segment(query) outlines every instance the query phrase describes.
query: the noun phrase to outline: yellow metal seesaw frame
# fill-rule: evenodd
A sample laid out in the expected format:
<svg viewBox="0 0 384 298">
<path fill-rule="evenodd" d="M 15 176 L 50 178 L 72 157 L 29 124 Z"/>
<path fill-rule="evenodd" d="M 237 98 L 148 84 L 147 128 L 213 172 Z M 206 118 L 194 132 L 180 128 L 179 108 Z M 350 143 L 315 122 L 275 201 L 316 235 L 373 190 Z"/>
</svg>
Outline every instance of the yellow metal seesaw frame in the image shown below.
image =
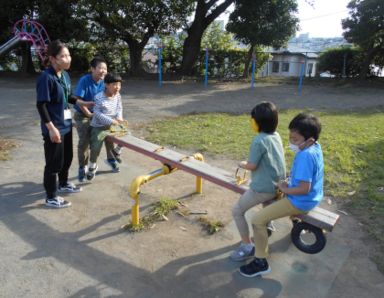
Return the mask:
<svg viewBox="0 0 384 298">
<path fill-rule="evenodd" d="M 132 207 L 131 215 L 132 221 L 132 225 L 135 226 L 139 225 L 140 221 L 139 202 L 140 187 L 144 184 L 158 177 L 169 174 L 176 171 L 178 169 L 166 164 L 164 164 L 162 168 L 156 170 L 151 172 L 146 175 L 141 175 L 135 178 L 131 183 L 129 189 L 129 193 L 132 199 L 135 200 L 135 204 Z M 192 157 L 197 160 L 204 162 L 204 158 L 202 154 L 196 153 L 191 156 L 186 156 L 181 159 L 180 158 L 180 162 L 184 161 Z M 202 177 L 196 175 L 196 193 L 201 194 L 202 192 Z M 162 146 L 153 151 L 158 152 L 164 149 Z"/>
</svg>

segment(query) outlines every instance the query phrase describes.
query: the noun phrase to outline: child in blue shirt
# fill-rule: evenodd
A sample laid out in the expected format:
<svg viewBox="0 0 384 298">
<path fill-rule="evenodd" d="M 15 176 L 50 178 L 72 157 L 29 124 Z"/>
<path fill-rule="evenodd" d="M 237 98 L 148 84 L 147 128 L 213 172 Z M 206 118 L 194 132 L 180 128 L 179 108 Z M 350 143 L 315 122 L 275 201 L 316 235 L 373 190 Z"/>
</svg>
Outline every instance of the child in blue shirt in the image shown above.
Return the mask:
<svg viewBox="0 0 384 298">
<path fill-rule="evenodd" d="M 270 272 L 270 268 L 266 258 L 268 255 L 268 239 L 266 223 L 272 220 L 283 217 L 305 213 L 317 206 L 323 197 L 323 181 L 324 171 L 323 156 L 320 144 L 317 141 L 321 131 L 321 125 L 318 118 L 310 114 L 300 113 L 290 122 L 289 127 L 290 132 L 289 136 L 290 148 L 296 153 L 288 181 L 280 181 L 277 186 L 287 197 L 281 199 L 266 207 L 253 216 L 252 222 L 254 229 L 255 255 L 255 259 L 247 265 L 242 266 L 239 270 L 242 275 L 247 277 L 251 277 L 265 274 Z"/>
<path fill-rule="evenodd" d="M 75 105 L 75 111 L 74 118 L 76 122 L 76 126 L 79 140 L 78 141 L 78 164 L 79 162 L 78 178 L 79 182 L 84 182 L 88 170 L 87 166 L 89 161 L 89 148 L 91 133 L 91 125 L 90 125 L 93 114 L 93 107 L 89 108 L 82 106 Z M 91 72 L 81 77 L 78 83 L 74 94 L 86 101 L 95 102 L 95 95 L 105 90 L 104 82 L 104 78 L 107 72 L 107 65 L 105 60 L 100 57 L 94 57 L 90 63 L 91 68 Z M 108 150 L 107 153 L 108 158 L 114 158 Z"/>
</svg>

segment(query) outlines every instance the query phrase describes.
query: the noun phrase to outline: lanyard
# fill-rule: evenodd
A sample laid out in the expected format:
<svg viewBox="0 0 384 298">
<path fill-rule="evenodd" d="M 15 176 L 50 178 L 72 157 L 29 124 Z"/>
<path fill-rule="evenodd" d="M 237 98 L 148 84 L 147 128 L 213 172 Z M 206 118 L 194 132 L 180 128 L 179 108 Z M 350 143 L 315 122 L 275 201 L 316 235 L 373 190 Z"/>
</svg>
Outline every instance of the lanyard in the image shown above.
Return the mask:
<svg viewBox="0 0 384 298">
<path fill-rule="evenodd" d="M 64 95 L 64 108 L 67 109 L 68 107 L 68 98 L 69 92 L 67 82 L 64 74 L 63 72 L 59 78 L 59 80 L 60 84 L 63 89 Z"/>
</svg>

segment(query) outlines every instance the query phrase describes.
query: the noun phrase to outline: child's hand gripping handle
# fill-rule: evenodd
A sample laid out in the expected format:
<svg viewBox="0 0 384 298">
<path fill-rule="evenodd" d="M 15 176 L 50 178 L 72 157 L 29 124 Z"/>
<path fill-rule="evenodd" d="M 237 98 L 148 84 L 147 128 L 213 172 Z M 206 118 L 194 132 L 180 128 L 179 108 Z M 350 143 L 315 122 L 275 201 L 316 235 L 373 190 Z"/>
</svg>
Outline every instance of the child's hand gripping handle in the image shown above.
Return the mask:
<svg viewBox="0 0 384 298">
<path fill-rule="evenodd" d="M 243 168 L 239 167 L 236 170 L 235 174 L 236 184 L 239 185 L 244 184 L 248 180 L 246 176 L 247 172 L 248 171 Z M 243 173 L 241 176 L 241 172 L 243 172 Z"/>
</svg>

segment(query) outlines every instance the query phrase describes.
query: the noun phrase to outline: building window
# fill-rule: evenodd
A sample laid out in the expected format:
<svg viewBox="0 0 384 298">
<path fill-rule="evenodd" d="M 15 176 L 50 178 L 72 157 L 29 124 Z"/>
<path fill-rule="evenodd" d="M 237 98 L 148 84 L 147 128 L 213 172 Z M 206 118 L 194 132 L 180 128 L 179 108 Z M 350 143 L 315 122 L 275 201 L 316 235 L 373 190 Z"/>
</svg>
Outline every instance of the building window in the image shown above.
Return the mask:
<svg viewBox="0 0 384 298">
<path fill-rule="evenodd" d="M 289 72 L 289 68 L 290 64 L 285 62 L 285 63 L 282 64 L 282 71 L 285 72 Z"/>
<path fill-rule="evenodd" d="M 313 68 L 313 63 L 309 63 L 308 66 L 308 76 L 311 77 L 312 76 Z"/>
<path fill-rule="evenodd" d="M 278 73 L 279 71 L 279 62 L 273 62 L 272 67 L 272 72 L 274 73 Z"/>
</svg>

